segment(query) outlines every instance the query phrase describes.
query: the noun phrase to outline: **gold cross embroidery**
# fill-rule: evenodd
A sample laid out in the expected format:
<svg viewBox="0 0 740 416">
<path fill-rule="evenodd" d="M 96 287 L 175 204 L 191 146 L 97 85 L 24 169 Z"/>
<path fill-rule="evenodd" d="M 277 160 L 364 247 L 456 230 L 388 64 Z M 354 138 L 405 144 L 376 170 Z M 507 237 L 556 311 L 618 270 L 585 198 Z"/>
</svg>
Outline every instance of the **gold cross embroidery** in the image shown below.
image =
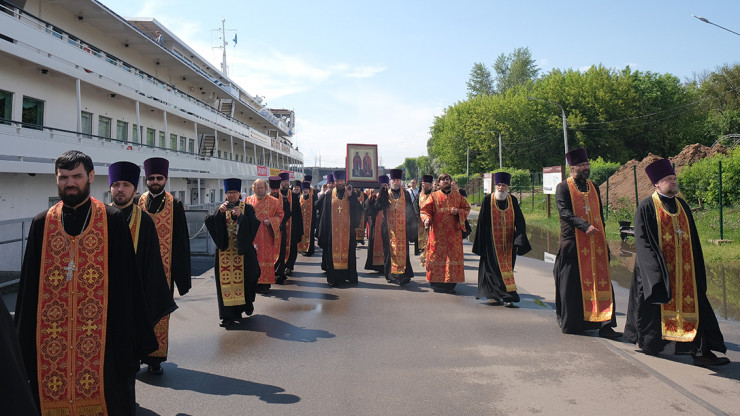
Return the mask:
<svg viewBox="0 0 740 416">
<path fill-rule="evenodd" d="M 46 329 L 46 333 L 52 335 L 52 338 L 57 338 L 58 334 L 61 332 L 63 332 L 63 329 L 58 327 L 57 323 L 53 323 L 51 328 Z"/>
<path fill-rule="evenodd" d="M 89 373 L 86 373 L 82 379 L 81 378 L 80 384 L 82 384 L 86 390 L 89 390 L 90 386 L 91 385 L 95 383 L 95 379 L 91 378 Z"/>
<path fill-rule="evenodd" d="M 97 279 L 98 275 L 93 269 L 88 269 L 85 273 L 83 277 L 89 284 L 91 284 Z"/>
<path fill-rule="evenodd" d="M 56 376 L 54 376 L 48 381 L 47 385 L 52 391 L 57 392 L 62 385 L 63 384 L 61 380 Z"/>
<path fill-rule="evenodd" d="M 97 324 L 93 324 L 92 321 L 93 320 L 88 320 L 86 324 L 81 328 L 86 331 L 86 335 L 90 335 L 92 334 L 92 330 L 94 330 L 98 328 Z"/>
<path fill-rule="evenodd" d="M 58 285 L 64 278 L 61 273 L 57 270 L 55 270 L 51 275 L 49 278 L 53 285 Z"/>
</svg>

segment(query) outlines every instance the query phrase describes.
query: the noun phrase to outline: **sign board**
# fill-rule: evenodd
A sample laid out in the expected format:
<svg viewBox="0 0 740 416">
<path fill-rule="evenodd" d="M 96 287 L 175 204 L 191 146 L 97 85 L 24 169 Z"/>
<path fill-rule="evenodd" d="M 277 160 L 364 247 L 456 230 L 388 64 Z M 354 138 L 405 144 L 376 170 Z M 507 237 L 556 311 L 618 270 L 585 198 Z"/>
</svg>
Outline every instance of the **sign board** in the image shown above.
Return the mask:
<svg viewBox="0 0 740 416">
<path fill-rule="evenodd" d="M 492 173 L 486 173 L 484 174 L 483 175 L 483 186 L 484 194 L 492 194 L 493 192 L 493 180 L 494 174 Z"/>
<path fill-rule="evenodd" d="M 546 252 L 544 252 L 544 261 L 547 263 L 555 263 L 556 255 L 557 254 L 553 254 Z"/>
<path fill-rule="evenodd" d="M 269 168 L 262 166 L 257 165 L 257 175 L 261 177 L 268 177 L 269 175 Z"/>
<path fill-rule="evenodd" d="M 555 190 L 557 185 L 562 181 L 562 170 L 561 166 L 555 166 L 551 167 L 543 167 L 543 194 L 555 194 Z"/>
</svg>

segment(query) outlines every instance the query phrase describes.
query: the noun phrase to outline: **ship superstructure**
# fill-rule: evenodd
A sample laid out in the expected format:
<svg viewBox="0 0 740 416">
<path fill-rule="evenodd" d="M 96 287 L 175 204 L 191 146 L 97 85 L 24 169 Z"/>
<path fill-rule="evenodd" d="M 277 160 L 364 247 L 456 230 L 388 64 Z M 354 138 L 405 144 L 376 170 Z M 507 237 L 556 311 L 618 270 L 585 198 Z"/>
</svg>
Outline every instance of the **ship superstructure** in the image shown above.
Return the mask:
<svg viewBox="0 0 740 416">
<path fill-rule="evenodd" d="M 201 206 L 223 200 L 221 180 L 228 177 L 242 177 L 245 194 L 249 193 L 252 180 L 280 171 L 301 171 L 304 156 L 292 144 L 296 116 L 290 109 L 271 110 L 262 105 L 259 97 L 252 96 L 208 62 L 155 19 L 124 19 L 96 0 L 0 1 L 0 171 L 3 179 L 0 185 L 0 221 L 32 216 L 57 201 L 53 162 L 65 150 L 79 149 L 91 156 L 96 165 L 96 179 L 91 190 L 93 197 L 109 202 L 107 165 L 123 159 L 139 164 L 149 157 L 164 157 L 170 161 L 169 190 L 188 206 Z M 142 180 L 138 190 L 146 190 Z M 163 34 L 158 42 L 155 32 Z"/>
</svg>

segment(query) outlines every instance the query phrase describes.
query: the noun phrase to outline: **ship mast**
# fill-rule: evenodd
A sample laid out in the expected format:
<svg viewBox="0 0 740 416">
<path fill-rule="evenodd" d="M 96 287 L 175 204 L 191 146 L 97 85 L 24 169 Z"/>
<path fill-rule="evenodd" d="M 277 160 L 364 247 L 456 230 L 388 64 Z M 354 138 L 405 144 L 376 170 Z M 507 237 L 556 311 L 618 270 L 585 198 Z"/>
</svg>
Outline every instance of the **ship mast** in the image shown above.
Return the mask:
<svg viewBox="0 0 740 416">
<path fill-rule="evenodd" d="M 222 64 L 222 72 L 225 77 L 228 77 L 227 63 L 226 58 L 226 47 L 228 43 L 226 39 L 225 20 L 226 19 L 222 19 L 222 47 L 223 51 Z"/>
</svg>

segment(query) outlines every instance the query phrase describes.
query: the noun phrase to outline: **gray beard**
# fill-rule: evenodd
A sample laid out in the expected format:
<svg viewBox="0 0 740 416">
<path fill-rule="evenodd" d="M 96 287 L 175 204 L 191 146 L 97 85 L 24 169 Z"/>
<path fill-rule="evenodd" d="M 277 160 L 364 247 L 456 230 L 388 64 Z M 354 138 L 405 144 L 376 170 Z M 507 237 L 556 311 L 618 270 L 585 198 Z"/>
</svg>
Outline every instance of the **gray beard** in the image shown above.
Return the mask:
<svg viewBox="0 0 740 416">
<path fill-rule="evenodd" d="M 495 191 L 494 196 L 497 201 L 503 201 L 507 199 L 508 191 L 504 191 L 500 192 L 499 191 Z"/>
</svg>

